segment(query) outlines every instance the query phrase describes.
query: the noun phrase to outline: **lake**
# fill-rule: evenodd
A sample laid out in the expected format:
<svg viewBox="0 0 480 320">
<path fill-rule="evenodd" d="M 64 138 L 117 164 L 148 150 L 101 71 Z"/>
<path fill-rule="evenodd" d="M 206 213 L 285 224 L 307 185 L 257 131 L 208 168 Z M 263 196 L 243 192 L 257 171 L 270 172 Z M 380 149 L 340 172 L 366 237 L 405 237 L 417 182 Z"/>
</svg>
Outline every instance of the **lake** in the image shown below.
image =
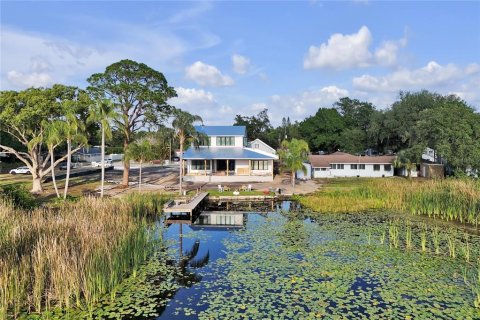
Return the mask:
<svg viewBox="0 0 480 320">
<path fill-rule="evenodd" d="M 357 319 L 480 319 L 479 309 L 474 304 L 480 302 L 480 286 L 478 261 L 480 244 L 479 236 L 465 232 L 461 226 L 391 213 L 335 214 L 316 215 L 314 219 L 289 201 L 276 204 L 229 206 L 227 211 L 224 203 L 219 207 L 215 204 L 200 216 L 193 225 L 173 224 L 160 231 L 167 247 L 166 254 L 170 265 L 175 265 L 175 274 L 167 279 L 175 284 L 168 296 L 159 297 L 162 308 L 156 308 L 157 319 Z"/>
</svg>

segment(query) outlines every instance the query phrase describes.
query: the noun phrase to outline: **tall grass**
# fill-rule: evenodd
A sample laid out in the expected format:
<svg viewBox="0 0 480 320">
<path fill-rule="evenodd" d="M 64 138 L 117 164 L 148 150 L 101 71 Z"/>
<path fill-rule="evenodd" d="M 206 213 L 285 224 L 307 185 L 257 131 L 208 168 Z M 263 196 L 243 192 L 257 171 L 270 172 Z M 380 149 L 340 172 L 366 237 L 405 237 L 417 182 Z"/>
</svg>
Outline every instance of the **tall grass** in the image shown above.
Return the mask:
<svg viewBox="0 0 480 320">
<path fill-rule="evenodd" d="M 388 179 L 338 179 L 324 180 L 325 186 L 318 192 L 312 195 L 297 197 L 301 204 L 317 212 L 325 213 L 358 212 L 380 209 L 392 209 L 418 215 L 426 215 L 426 216 L 476 225 L 480 222 L 480 182 L 471 180 L 457 180 L 453 179 L 439 180 L 410 180 L 398 178 Z"/>
<path fill-rule="evenodd" d="M 22 312 L 30 313 L 47 311 L 53 308 L 80 308 L 84 310 L 92 310 L 93 305 L 108 292 L 114 292 L 116 285 L 126 276 L 133 273 L 152 251 L 155 244 L 150 238 L 152 234 L 145 219 L 146 214 L 160 208 L 163 198 L 154 201 L 125 199 L 100 199 L 86 198 L 74 203 L 67 202 L 59 208 L 51 209 L 38 209 L 28 212 L 17 210 L 6 204 L 0 202 L 0 318 L 16 318 Z"/>
</svg>

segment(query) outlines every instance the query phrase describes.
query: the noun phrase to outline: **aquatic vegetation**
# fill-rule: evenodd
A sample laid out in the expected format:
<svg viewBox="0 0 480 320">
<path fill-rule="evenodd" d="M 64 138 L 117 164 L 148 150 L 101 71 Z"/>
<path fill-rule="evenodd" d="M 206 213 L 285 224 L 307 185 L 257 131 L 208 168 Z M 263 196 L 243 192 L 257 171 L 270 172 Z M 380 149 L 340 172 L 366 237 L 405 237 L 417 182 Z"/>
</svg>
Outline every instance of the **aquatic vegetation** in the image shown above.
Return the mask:
<svg viewBox="0 0 480 320">
<path fill-rule="evenodd" d="M 152 240 L 152 232 L 145 218 L 149 211 L 144 211 L 145 205 L 123 199 L 102 199 L 87 198 L 76 202 L 66 202 L 62 205 L 51 209 L 35 209 L 28 213 L 0 203 L 0 293 L 0 318 L 15 317 L 22 315 L 49 312 L 59 309 L 69 309 L 74 308 L 91 311 L 104 295 L 109 291 L 111 299 L 116 297 L 115 286 L 128 275 L 137 273 L 139 267 L 153 251 L 156 242 Z"/>
<path fill-rule="evenodd" d="M 477 225 L 480 218 L 480 181 L 451 179 L 439 180 L 410 180 L 398 178 L 380 179 L 364 179 L 338 178 L 336 179 L 327 179 L 321 181 L 324 185 L 321 190 L 312 195 L 300 196 L 296 198 L 301 204 L 315 212 L 324 213 L 334 213 L 363 212 L 371 210 L 387 209 L 405 212 L 415 215 L 424 215 L 449 221 L 457 221 Z"/>
<path fill-rule="evenodd" d="M 417 231 L 424 229 L 420 222 L 412 222 L 411 229 L 412 249 L 407 250 L 400 245 L 408 228 L 398 220 L 388 222 L 388 217 L 361 214 L 357 215 L 325 215 L 315 218 L 315 223 L 308 220 L 293 221 L 279 215 L 271 215 L 224 241 L 228 253 L 226 257 L 217 261 L 212 274 L 220 272 L 224 275 L 215 282 L 207 283 L 202 297 L 198 317 L 202 319 L 226 318 L 231 319 L 264 318 L 287 319 L 297 318 L 308 319 L 322 318 L 335 319 L 379 318 L 456 319 L 478 318 L 480 314 L 476 306 L 479 302 L 476 289 L 471 283 L 478 282 L 477 267 L 467 263 L 463 260 L 445 255 L 422 253 L 422 249 L 414 250 L 414 244 L 422 241 Z M 380 243 L 381 233 L 388 232 L 388 241 L 398 242 L 398 246 Z M 463 270 L 467 270 L 468 284 L 459 281 Z M 479 249 L 479 237 L 470 240 Z M 426 239 L 433 231 L 426 229 Z M 369 230 L 373 239 L 368 245 Z M 290 251 L 285 249 L 286 245 L 291 245 Z M 300 230 L 300 238 L 295 230 Z"/>
</svg>

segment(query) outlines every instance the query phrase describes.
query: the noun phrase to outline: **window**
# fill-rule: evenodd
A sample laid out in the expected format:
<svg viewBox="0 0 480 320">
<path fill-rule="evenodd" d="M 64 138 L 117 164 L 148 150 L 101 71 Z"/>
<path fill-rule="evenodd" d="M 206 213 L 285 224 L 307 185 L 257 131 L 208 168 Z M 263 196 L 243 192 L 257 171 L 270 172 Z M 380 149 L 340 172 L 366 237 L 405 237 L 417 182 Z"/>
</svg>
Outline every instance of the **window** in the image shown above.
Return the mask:
<svg viewBox="0 0 480 320">
<path fill-rule="evenodd" d="M 380 171 L 380 165 L 378 164 L 374 164 L 373 166 L 373 170 L 376 171 Z"/>
<path fill-rule="evenodd" d="M 251 169 L 254 170 L 268 170 L 268 161 L 258 161 L 254 160 L 256 161 L 251 161 Z"/>
<path fill-rule="evenodd" d="M 357 170 L 357 164 L 351 164 L 350 166 L 352 170 Z"/>
<path fill-rule="evenodd" d="M 330 164 L 330 168 L 332 169 L 336 169 L 336 164 Z"/>
<path fill-rule="evenodd" d="M 235 142 L 235 138 L 233 137 L 216 137 L 216 145 L 219 146 L 234 146 Z"/>
<path fill-rule="evenodd" d="M 314 171 L 317 172 L 321 170 L 320 168 L 314 168 Z"/>
<path fill-rule="evenodd" d="M 359 164 L 358 167 L 359 170 L 365 170 L 365 164 Z"/>
<path fill-rule="evenodd" d="M 256 149 L 259 149 L 259 144 L 254 144 L 254 148 Z"/>
<path fill-rule="evenodd" d="M 208 159 L 206 162 L 206 169 L 205 168 L 205 161 L 203 160 L 192 160 L 191 167 L 192 170 L 205 170 L 210 170 L 210 162 Z"/>
<path fill-rule="evenodd" d="M 230 215 L 219 215 L 217 216 L 216 217 L 216 224 L 219 225 L 234 225 L 235 221 L 234 222 L 234 217 Z"/>
<path fill-rule="evenodd" d="M 384 165 L 384 171 L 391 171 L 391 165 Z"/>
<path fill-rule="evenodd" d="M 327 171 L 327 168 L 321 168 L 321 171 Z"/>
<path fill-rule="evenodd" d="M 337 169 L 342 169 L 343 171 L 344 168 L 344 164 L 337 164 Z"/>
<path fill-rule="evenodd" d="M 330 167 L 332 169 L 344 169 L 344 164 L 331 164 Z"/>
</svg>

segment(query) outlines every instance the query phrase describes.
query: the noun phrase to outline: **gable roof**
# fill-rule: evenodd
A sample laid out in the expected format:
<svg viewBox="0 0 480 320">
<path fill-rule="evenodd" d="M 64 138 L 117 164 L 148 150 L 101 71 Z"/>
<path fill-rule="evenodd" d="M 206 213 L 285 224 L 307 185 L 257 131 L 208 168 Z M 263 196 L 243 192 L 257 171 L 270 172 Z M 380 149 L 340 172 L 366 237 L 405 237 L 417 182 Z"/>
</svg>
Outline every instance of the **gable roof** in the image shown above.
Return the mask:
<svg viewBox="0 0 480 320">
<path fill-rule="evenodd" d="M 201 147 L 197 148 L 191 147 L 185 152 L 184 151 L 183 159 L 187 160 L 202 160 L 225 159 L 247 159 L 264 160 L 277 159 L 276 155 L 269 155 L 251 150 L 252 149 L 233 147 Z"/>
<path fill-rule="evenodd" d="M 195 128 L 197 132 L 205 134 L 209 136 L 246 136 L 246 127 L 244 126 L 195 126 Z"/>
<path fill-rule="evenodd" d="M 266 143 L 260 139 L 258 138 L 254 139 L 254 140 L 249 142 L 250 147 L 253 148 L 254 148 L 253 145 L 256 141 L 257 142 L 264 145 L 265 146 L 275 154 L 276 152 L 276 150 L 274 149 Z"/>
<path fill-rule="evenodd" d="M 327 155 L 310 155 L 309 158 L 312 167 L 330 167 L 330 164 L 379 164 L 391 164 L 395 158 L 395 156 L 357 156 L 342 152 L 337 152 Z"/>
</svg>

